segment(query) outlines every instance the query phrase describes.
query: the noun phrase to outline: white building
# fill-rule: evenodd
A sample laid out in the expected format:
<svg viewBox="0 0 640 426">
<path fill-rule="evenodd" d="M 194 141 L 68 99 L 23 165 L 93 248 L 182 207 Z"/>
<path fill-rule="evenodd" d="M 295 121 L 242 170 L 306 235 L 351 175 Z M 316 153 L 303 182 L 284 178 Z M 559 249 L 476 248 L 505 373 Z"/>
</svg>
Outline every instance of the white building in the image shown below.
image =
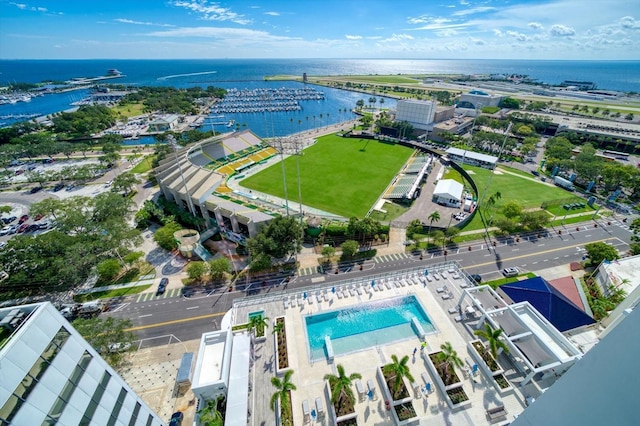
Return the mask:
<svg viewBox="0 0 640 426">
<path fill-rule="evenodd" d="M 396 110 L 395 121 L 406 121 L 412 125 L 415 129 L 424 130 L 430 130 L 436 114 L 436 103 L 430 101 L 408 100 L 398 100 Z"/>
<path fill-rule="evenodd" d="M 443 179 L 438 182 L 434 190 L 432 200 L 433 202 L 450 207 L 459 207 L 461 204 L 463 190 L 464 188 L 462 184 L 452 179 Z"/>
<path fill-rule="evenodd" d="M 626 298 L 601 322 L 608 328 L 615 325 L 624 318 L 626 309 L 635 308 L 640 302 L 640 255 L 638 255 L 617 260 L 612 262 L 608 261 L 603 261 L 598 267 L 595 274 L 595 281 L 600 287 L 603 294 L 608 295 L 610 292 L 610 288 L 621 288 L 626 294 Z"/>
<path fill-rule="evenodd" d="M 446 154 L 448 159 L 457 163 L 478 166 L 489 169 L 494 169 L 498 161 L 498 157 L 481 153 L 451 147 L 446 150 Z"/>
<path fill-rule="evenodd" d="M 504 97 L 501 95 L 491 94 L 477 89 L 465 94 L 461 94 L 456 105 L 458 110 L 459 109 L 478 110 L 484 107 L 491 106 L 498 106 Z M 470 116 L 474 114 L 466 114 Z"/>
<path fill-rule="evenodd" d="M 64 318 L 49 302 L 0 309 L 0 417 L 0 424 L 5 425 L 134 425 L 155 426 L 164 424 L 157 416 Z"/>
</svg>

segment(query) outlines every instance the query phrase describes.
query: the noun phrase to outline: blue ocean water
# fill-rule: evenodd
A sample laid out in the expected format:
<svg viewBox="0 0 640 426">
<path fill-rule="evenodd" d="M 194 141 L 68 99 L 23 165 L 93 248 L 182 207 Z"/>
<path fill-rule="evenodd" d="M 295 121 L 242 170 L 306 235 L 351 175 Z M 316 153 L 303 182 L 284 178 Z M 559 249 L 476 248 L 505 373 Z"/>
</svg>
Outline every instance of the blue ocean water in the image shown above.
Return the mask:
<svg viewBox="0 0 640 426">
<path fill-rule="evenodd" d="M 238 59 L 216 60 L 0 60 L 0 86 L 12 82 L 39 82 L 49 80 L 67 80 L 74 77 L 92 77 L 104 75 L 108 69 L 118 68 L 126 76 L 110 82 L 115 83 L 146 85 L 162 85 L 179 87 L 208 86 L 247 88 L 256 87 L 280 87 L 300 84 L 289 82 L 264 82 L 265 76 L 286 74 L 300 76 L 305 72 L 309 75 L 387 74 L 475 74 L 510 73 L 525 74 L 542 82 L 556 84 L 566 79 L 593 81 L 602 89 L 629 91 L 640 91 L 640 61 L 538 61 L 516 60 L 413 60 L 353 59 Z M 224 117 L 246 125 L 261 136 L 281 135 L 337 122 L 348 118 L 340 109 L 352 109 L 358 99 L 368 99 L 368 95 L 325 88 L 320 89 L 326 93 L 326 100 L 320 103 L 305 103 L 302 111 L 274 113 L 269 118 L 261 114 L 246 114 Z M 84 97 L 84 93 L 74 91 L 61 94 L 34 98 L 31 102 L 0 106 L 0 117 L 15 114 L 37 114 L 44 115 L 70 108 L 71 103 Z M 385 100 L 386 106 L 393 107 L 394 100 Z M 0 119 L 0 125 L 5 125 L 12 120 Z"/>
</svg>

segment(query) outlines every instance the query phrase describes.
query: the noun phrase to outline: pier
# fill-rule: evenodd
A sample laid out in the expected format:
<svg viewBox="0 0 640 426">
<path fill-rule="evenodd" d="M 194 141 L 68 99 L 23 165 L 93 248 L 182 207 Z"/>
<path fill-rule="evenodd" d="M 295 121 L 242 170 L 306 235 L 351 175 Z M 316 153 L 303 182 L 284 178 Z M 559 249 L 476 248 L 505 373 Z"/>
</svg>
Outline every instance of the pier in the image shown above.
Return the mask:
<svg viewBox="0 0 640 426">
<path fill-rule="evenodd" d="M 303 109 L 299 101 L 320 101 L 325 99 L 324 93 L 319 91 L 314 88 L 286 88 L 239 89 L 234 88 L 228 90 L 225 98 L 213 105 L 211 109 L 211 114 L 238 113 L 270 112 L 291 111 L 297 111 Z"/>
</svg>

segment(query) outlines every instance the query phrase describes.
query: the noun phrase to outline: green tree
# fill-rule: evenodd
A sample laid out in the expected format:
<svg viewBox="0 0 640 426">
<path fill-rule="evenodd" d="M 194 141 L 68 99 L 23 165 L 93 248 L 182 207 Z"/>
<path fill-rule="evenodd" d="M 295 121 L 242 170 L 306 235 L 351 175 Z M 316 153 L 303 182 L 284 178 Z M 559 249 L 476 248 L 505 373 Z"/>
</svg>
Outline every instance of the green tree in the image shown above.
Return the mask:
<svg viewBox="0 0 640 426">
<path fill-rule="evenodd" d="M 262 315 L 253 315 L 249 317 L 248 328 L 249 332 L 253 334 L 256 337 L 260 337 L 264 336 L 265 330 L 268 326 L 268 320 L 270 319 Z"/>
<path fill-rule="evenodd" d="M 445 386 L 447 385 L 450 377 L 451 377 L 451 370 L 455 367 L 462 367 L 463 363 L 452 346 L 450 342 L 446 342 L 440 346 L 441 352 L 438 353 L 437 358 L 438 363 L 437 367 L 444 379 Z"/>
<path fill-rule="evenodd" d="M 223 278 L 226 274 L 230 273 L 232 268 L 230 260 L 225 257 L 219 257 L 209 261 L 209 268 L 210 274 L 212 279 L 218 280 Z"/>
<path fill-rule="evenodd" d="M 154 241 L 161 247 L 166 250 L 173 250 L 178 247 L 178 243 L 174 237 L 174 233 L 183 228 L 177 223 L 172 221 L 168 223 L 164 226 L 158 229 L 154 234 Z"/>
<path fill-rule="evenodd" d="M 413 240 L 416 234 L 419 234 L 423 232 L 423 228 L 422 223 L 419 219 L 414 219 L 416 220 L 411 221 L 407 227 L 406 230 L 406 236 L 408 240 Z"/>
<path fill-rule="evenodd" d="M 429 222 L 429 226 L 427 235 L 429 236 L 431 234 L 431 230 L 433 222 L 438 222 L 441 218 L 441 217 L 438 211 L 434 211 L 428 216 Z M 427 248 L 429 244 L 429 241 L 427 241 Z"/>
<path fill-rule="evenodd" d="M 523 208 L 521 204 L 516 201 L 507 201 L 502 207 L 502 212 L 505 217 L 512 219 L 519 217 L 523 213 Z"/>
<path fill-rule="evenodd" d="M 299 252 L 302 248 L 301 243 L 302 229 L 298 219 L 292 216 L 282 216 L 274 219 L 267 225 L 262 228 L 257 236 L 247 240 L 247 246 L 252 257 L 262 254 L 276 258 L 281 258 L 292 255 Z"/>
<path fill-rule="evenodd" d="M 358 252 L 359 246 L 358 242 L 353 240 L 347 240 L 341 245 L 342 255 L 345 259 L 348 259 L 353 257 Z"/>
<path fill-rule="evenodd" d="M 502 99 L 500 103 L 500 107 L 504 108 L 515 109 L 519 109 L 520 107 L 520 101 L 516 99 L 509 97 L 505 97 L 507 98 Z"/>
<path fill-rule="evenodd" d="M 203 278 L 208 272 L 208 263 L 201 261 L 196 261 L 194 262 L 190 262 L 187 267 L 187 274 L 189 278 L 197 282 L 201 282 Z"/>
<path fill-rule="evenodd" d="M 116 368 L 123 363 L 125 353 L 134 349 L 133 344 L 135 338 L 134 334 L 125 330 L 132 327 L 132 322 L 128 319 L 119 319 L 111 317 L 103 319 L 97 317 L 89 319 L 78 319 L 74 320 L 72 325 L 83 337 L 112 367 Z M 114 344 L 120 344 L 115 350 L 109 347 Z"/>
<path fill-rule="evenodd" d="M 140 181 L 133 173 L 129 172 L 124 173 L 120 174 L 113 179 L 112 189 L 117 192 L 122 192 L 128 194 L 136 184 L 140 183 Z"/>
<path fill-rule="evenodd" d="M 335 248 L 332 246 L 328 245 L 324 247 L 323 248 L 321 253 L 325 260 L 326 262 L 330 262 L 331 258 L 335 255 Z"/>
<path fill-rule="evenodd" d="M 592 265 L 599 265 L 602 261 L 606 260 L 611 261 L 619 259 L 618 250 L 613 246 L 609 244 L 602 242 L 596 242 L 594 243 L 590 243 L 585 245 L 587 256 L 590 260 Z"/>
<path fill-rule="evenodd" d="M 408 367 L 409 356 L 405 355 L 400 361 L 395 354 L 392 354 L 392 363 L 388 364 L 383 367 L 383 373 L 393 375 L 389 378 L 393 394 L 394 400 L 401 387 L 403 378 L 407 378 L 411 382 L 415 381 Z"/>
<path fill-rule="evenodd" d="M 107 281 L 111 281 L 117 277 L 120 272 L 121 268 L 120 262 L 116 259 L 107 259 L 97 264 L 97 270 L 98 274 L 102 280 Z"/>
<path fill-rule="evenodd" d="M 499 338 L 503 331 L 501 328 L 493 329 L 491 325 L 486 321 L 484 324 L 484 329 L 475 330 L 474 334 L 486 340 L 488 344 L 492 355 L 496 360 L 498 356 L 498 350 L 501 349 L 508 354 L 509 350 L 505 342 Z"/>
<path fill-rule="evenodd" d="M 199 417 L 199 424 L 205 426 L 223 426 L 224 424 L 222 415 L 218 409 L 218 400 L 206 400 L 206 405 L 201 408 L 197 413 Z"/>
<path fill-rule="evenodd" d="M 354 404 L 355 398 L 352 388 L 352 381 L 363 377 L 358 373 L 353 373 L 348 376 L 345 373 L 344 367 L 339 363 L 336 368 L 337 368 L 338 375 L 326 374 L 323 379 L 328 381 L 331 392 L 331 401 L 336 407 L 336 411 L 338 414 L 345 403 Z"/>
<path fill-rule="evenodd" d="M 142 258 L 144 257 L 145 253 L 141 251 L 135 251 L 128 253 L 122 258 L 128 269 Z"/>
<path fill-rule="evenodd" d="M 282 378 L 276 377 L 271 377 L 271 384 L 277 389 L 272 395 L 270 401 L 270 407 L 272 411 L 275 411 L 276 404 L 278 400 L 280 401 L 281 411 L 283 414 L 287 412 L 291 409 L 291 402 L 289 398 L 290 391 L 298 390 L 297 389 L 296 385 L 291 382 L 291 377 L 293 374 L 293 370 L 287 370 L 284 374 Z"/>
</svg>

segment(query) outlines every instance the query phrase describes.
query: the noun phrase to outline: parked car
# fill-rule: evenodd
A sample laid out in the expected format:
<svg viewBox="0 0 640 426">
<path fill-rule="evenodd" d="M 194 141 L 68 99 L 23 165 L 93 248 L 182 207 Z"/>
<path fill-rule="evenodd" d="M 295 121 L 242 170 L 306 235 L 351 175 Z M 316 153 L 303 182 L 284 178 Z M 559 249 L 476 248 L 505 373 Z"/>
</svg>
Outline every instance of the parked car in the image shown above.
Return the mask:
<svg viewBox="0 0 640 426">
<path fill-rule="evenodd" d="M 38 214 L 34 217 L 34 221 L 38 221 L 42 219 L 44 216 L 44 214 L 40 213 Z"/>
<path fill-rule="evenodd" d="M 0 230 L 0 236 L 9 234 L 11 227 L 12 226 L 8 225 L 6 226 Z"/>
<path fill-rule="evenodd" d="M 15 234 L 18 230 L 19 226 L 18 224 L 12 224 L 14 225 L 10 225 L 10 228 L 8 234 L 11 235 Z"/>
<path fill-rule="evenodd" d="M 512 277 L 517 276 L 519 271 L 518 270 L 516 267 L 510 267 L 509 268 L 505 268 L 502 272 L 505 277 Z"/>
<path fill-rule="evenodd" d="M 34 232 L 40 229 L 38 224 L 29 224 L 26 229 L 25 232 Z"/>
<path fill-rule="evenodd" d="M 4 248 L 7 244 L 7 242 L 5 241 L 0 241 L 0 249 L 4 249 Z"/>
<path fill-rule="evenodd" d="M 474 274 L 470 276 L 473 281 L 478 284 L 480 284 L 482 281 L 482 276 L 478 274 Z"/>
<path fill-rule="evenodd" d="M 29 191 L 32 194 L 36 193 L 43 189 L 43 187 L 41 186 L 37 186 L 33 188 Z"/>
<path fill-rule="evenodd" d="M 69 184 L 68 186 L 67 184 L 66 191 L 71 191 L 77 186 L 73 184 Z"/>
<path fill-rule="evenodd" d="M 41 230 L 50 228 L 51 227 L 51 223 L 48 221 L 44 221 L 38 225 Z"/>
<path fill-rule="evenodd" d="M 532 170 L 531 172 L 534 176 L 538 176 L 541 174 L 536 170 Z"/>
<path fill-rule="evenodd" d="M 25 214 L 21 216 L 18 222 L 19 224 L 23 224 L 25 222 L 29 219 L 29 216 Z"/>
<path fill-rule="evenodd" d="M 178 411 L 178 412 L 173 413 L 170 419 L 169 426 L 180 426 L 182 423 L 184 416 L 182 412 Z"/>
<path fill-rule="evenodd" d="M 7 217 L 4 217 L 1 219 L 3 223 L 8 224 L 16 220 L 18 218 L 15 216 L 11 216 Z"/>
<path fill-rule="evenodd" d="M 54 186 L 53 191 L 53 192 L 57 192 L 63 189 L 66 186 L 62 183 L 58 183 L 58 184 Z"/>
<path fill-rule="evenodd" d="M 163 294 L 165 291 L 168 284 L 168 278 L 164 277 L 166 278 L 162 278 L 158 286 L 156 294 L 159 295 Z"/>
<path fill-rule="evenodd" d="M 26 231 L 26 230 L 29 226 L 30 225 L 26 223 L 22 223 L 18 229 L 17 231 L 18 233 L 22 233 Z"/>
</svg>

